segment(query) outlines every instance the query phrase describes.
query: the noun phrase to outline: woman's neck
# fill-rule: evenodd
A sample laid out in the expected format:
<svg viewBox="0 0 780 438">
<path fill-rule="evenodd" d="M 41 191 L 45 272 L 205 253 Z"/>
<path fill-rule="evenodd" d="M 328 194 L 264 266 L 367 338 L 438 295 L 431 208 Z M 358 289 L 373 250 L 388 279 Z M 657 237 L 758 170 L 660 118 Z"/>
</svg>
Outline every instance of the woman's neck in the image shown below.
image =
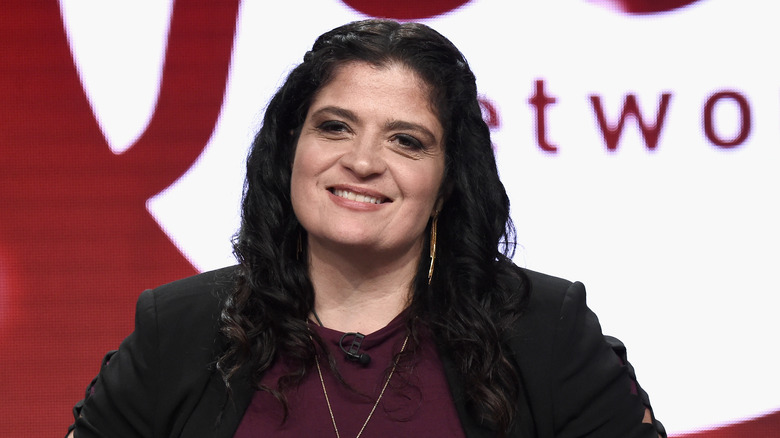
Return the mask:
<svg viewBox="0 0 780 438">
<path fill-rule="evenodd" d="M 334 330 L 369 334 L 384 327 L 408 306 L 414 277 L 416 273 L 419 257 L 419 250 L 400 257 L 396 255 L 382 257 L 376 254 L 367 254 L 349 250 L 346 256 L 340 252 L 309 242 L 309 271 L 315 294 L 315 309 L 324 326 Z"/>
</svg>

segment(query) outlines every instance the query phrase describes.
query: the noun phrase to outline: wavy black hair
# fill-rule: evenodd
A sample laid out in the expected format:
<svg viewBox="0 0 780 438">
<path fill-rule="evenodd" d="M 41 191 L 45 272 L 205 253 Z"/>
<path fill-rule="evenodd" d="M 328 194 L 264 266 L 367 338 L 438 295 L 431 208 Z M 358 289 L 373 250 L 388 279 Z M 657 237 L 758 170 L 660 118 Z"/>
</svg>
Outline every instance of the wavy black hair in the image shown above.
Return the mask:
<svg viewBox="0 0 780 438">
<path fill-rule="evenodd" d="M 315 94 L 333 78 L 336 67 L 348 62 L 364 62 L 381 67 L 397 62 L 412 70 L 429 86 L 432 105 L 444 129 L 445 172 L 438 223 L 437 256 L 433 281 L 428 285 L 428 241 L 423 245 L 418 271 L 413 281 L 407 326 L 412 340 L 417 339 L 421 323 L 427 327 L 443 356 L 452 361 L 463 378 L 469 408 L 480 421 L 506 432 L 513 418 L 520 384 L 514 364 L 505 352 L 502 340 L 527 303 L 527 284 L 509 259 L 513 253 L 515 232 L 509 216 L 509 200 L 498 175 L 488 127 L 483 120 L 474 76 L 462 54 L 450 41 L 426 25 L 382 20 L 367 20 L 347 24 L 321 35 L 270 101 L 248 157 L 240 229 L 234 240 L 234 250 L 240 265 L 235 289 L 227 299 L 221 317 L 221 326 L 230 346 L 217 362 L 228 388 L 231 377 L 243 366 L 250 366 L 253 384 L 274 394 L 286 408 L 284 390 L 299 383 L 313 365 L 316 349 L 305 321 L 314 306 L 314 290 L 309 278 L 305 255 L 306 234 L 293 213 L 290 195 L 291 170 L 297 138 Z M 276 388 L 260 385 L 261 375 L 280 357 L 294 371 L 278 380 Z"/>
</svg>

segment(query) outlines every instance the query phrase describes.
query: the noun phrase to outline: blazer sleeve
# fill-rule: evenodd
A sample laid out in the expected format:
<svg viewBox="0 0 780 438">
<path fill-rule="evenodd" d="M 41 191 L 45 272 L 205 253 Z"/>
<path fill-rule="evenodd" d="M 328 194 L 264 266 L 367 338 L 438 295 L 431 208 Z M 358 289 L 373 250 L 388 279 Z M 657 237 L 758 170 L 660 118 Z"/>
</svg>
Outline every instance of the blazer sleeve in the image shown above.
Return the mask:
<svg viewBox="0 0 780 438">
<path fill-rule="evenodd" d="M 643 423 L 644 406 L 632 385 L 628 368 L 605 340 L 597 317 L 586 305 L 584 285 L 578 282 L 570 285 L 563 298 L 555 331 L 552 362 L 556 370 L 553 376 L 553 396 L 555 436 L 561 438 L 589 437 L 656 438 L 657 434 L 654 425 Z"/>
<path fill-rule="evenodd" d="M 628 360 L 626 347 L 624 345 L 619 339 L 604 335 L 605 341 L 609 344 L 611 349 L 618 355 L 622 364 L 626 365 L 632 384 L 632 392 L 636 393 L 640 398 L 644 407 L 650 411 L 651 417 L 659 437 L 667 438 L 667 434 L 663 425 L 655 416 L 650 401 L 649 396 L 642 388 L 639 384 L 635 371 L 633 367 Z"/>
<path fill-rule="evenodd" d="M 154 437 L 154 417 L 156 410 L 157 391 L 160 386 L 159 359 L 159 347 L 155 301 L 155 296 L 150 289 L 141 294 L 136 306 L 135 329 L 121 344 L 118 350 L 109 353 L 104 360 L 98 375 L 88 387 L 84 398 L 74 409 L 76 438 L 111 437 Z"/>
</svg>

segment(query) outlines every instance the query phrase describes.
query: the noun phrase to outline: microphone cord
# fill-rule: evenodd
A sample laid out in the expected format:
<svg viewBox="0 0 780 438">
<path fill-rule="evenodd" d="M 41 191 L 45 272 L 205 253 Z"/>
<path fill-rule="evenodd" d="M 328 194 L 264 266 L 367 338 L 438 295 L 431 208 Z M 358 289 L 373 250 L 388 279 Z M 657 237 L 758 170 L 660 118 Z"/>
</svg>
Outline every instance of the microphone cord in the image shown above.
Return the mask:
<svg viewBox="0 0 780 438">
<path fill-rule="evenodd" d="M 320 327 L 324 327 L 324 326 L 314 308 L 312 308 L 312 313 L 316 321 Z"/>
</svg>

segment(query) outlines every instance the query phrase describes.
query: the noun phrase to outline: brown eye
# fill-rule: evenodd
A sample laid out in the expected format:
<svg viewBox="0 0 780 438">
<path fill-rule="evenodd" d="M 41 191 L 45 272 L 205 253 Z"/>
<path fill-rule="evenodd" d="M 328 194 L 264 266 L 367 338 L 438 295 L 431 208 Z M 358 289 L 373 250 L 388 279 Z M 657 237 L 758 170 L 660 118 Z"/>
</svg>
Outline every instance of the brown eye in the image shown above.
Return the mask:
<svg viewBox="0 0 780 438">
<path fill-rule="evenodd" d="M 326 121 L 320 124 L 316 129 L 326 132 L 337 133 L 344 132 L 348 132 L 349 130 L 348 126 L 344 122 L 329 120 L 331 121 Z"/>
<path fill-rule="evenodd" d="M 397 134 L 394 139 L 397 143 L 403 147 L 409 149 L 413 149 L 417 150 L 424 149 L 424 147 L 422 143 L 414 137 L 406 134 Z"/>
</svg>

